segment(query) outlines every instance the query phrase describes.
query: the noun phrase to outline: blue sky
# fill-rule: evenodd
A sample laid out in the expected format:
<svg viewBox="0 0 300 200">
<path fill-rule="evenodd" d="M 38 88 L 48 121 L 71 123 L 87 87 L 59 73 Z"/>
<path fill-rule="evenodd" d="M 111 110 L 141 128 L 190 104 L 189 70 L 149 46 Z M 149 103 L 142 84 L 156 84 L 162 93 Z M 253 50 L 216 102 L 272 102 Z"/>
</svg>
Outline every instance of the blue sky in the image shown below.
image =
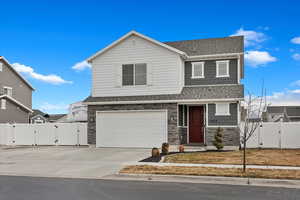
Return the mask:
<svg viewBox="0 0 300 200">
<path fill-rule="evenodd" d="M 75 64 L 83 61 L 94 53 L 130 31 L 134 30 L 160 41 L 168 41 L 206 38 L 223 37 L 235 34 L 243 34 L 246 38 L 246 70 L 244 83 L 247 90 L 258 95 L 262 80 L 264 80 L 269 100 L 274 104 L 300 104 L 300 1 L 225 1 L 167 1 L 141 1 L 92 1 L 88 0 L 82 1 L 29 1 L 1 1 L 0 24 L 0 54 L 16 67 L 36 89 L 33 95 L 33 107 L 38 108 L 50 113 L 60 113 L 65 112 L 68 104 L 85 98 L 90 94 L 91 82 L 91 70 L 87 68 L 80 70 L 71 69 Z M 80 67 L 85 67 L 84 62 Z"/>
</svg>

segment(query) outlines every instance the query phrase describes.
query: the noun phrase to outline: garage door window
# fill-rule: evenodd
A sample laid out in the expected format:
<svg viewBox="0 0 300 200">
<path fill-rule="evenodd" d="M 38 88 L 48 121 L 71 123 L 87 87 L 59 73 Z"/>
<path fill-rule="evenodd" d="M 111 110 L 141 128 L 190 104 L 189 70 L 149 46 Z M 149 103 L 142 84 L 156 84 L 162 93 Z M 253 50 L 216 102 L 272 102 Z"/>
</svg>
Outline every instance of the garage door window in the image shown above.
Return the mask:
<svg viewBox="0 0 300 200">
<path fill-rule="evenodd" d="M 147 67 L 146 63 L 140 63 L 136 64 L 126 64 L 122 65 L 122 85 L 125 86 L 142 85 L 146 85 L 147 83 Z"/>
</svg>

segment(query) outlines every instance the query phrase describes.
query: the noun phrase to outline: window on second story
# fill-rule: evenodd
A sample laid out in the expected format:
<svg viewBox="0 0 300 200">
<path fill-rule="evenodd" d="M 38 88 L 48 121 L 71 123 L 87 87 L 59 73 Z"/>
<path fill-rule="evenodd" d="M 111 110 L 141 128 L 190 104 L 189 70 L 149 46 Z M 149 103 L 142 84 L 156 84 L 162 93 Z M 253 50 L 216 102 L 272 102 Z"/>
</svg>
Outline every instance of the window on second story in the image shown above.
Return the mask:
<svg viewBox="0 0 300 200">
<path fill-rule="evenodd" d="M 3 70 L 3 63 L 0 62 L 0 72 L 4 71 Z"/>
<path fill-rule="evenodd" d="M 3 91 L 4 95 L 6 95 L 12 97 L 12 88 L 10 87 L 3 87 Z"/>
<path fill-rule="evenodd" d="M 223 116 L 227 116 L 230 115 L 230 103 L 217 103 L 216 106 L 216 110 L 215 115 Z"/>
<path fill-rule="evenodd" d="M 143 63 L 140 63 L 136 64 L 126 64 L 122 65 L 122 85 L 125 86 L 142 85 L 146 85 L 147 83 L 147 64 Z"/>
<path fill-rule="evenodd" d="M 216 77 L 229 77 L 229 60 L 224 60 L 226 61 L 216 61 Z"/>
<path fill-rule="evenodd" d="M 204 62 L 193 62 L 192 65 L 192 78 L 204 78 Z"/>
<path fill-rule="evenodd" d="M 6 109 L 6 99 L 1 99 L 1 109 L 4 110 Z"/>
</svg>

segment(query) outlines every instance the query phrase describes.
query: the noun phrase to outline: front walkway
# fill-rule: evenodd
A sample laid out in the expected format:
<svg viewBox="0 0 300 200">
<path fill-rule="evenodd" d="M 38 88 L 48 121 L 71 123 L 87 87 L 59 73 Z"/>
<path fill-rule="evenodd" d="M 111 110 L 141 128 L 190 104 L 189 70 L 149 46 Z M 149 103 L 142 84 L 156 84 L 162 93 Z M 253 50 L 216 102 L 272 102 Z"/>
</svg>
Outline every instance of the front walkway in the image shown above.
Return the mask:
<svg viewBox="0 0 300 200">
<path fill-rule="evenodd" d="M 51 177 L 85 178 L 100 178 L 104 176 L 116 173 L 123 167 L 123 163 L 133 161 L 138 161 L 145 158 L 152 153 L 150 149 L 117 148 L 105 148 L 83 147 L 57 147 L 53 146 L 49 147 L 19 147 L 12 149 L 8 149 L 2 146 L 0 149 L 0 175 L 32 176 Z"/>
</svg>

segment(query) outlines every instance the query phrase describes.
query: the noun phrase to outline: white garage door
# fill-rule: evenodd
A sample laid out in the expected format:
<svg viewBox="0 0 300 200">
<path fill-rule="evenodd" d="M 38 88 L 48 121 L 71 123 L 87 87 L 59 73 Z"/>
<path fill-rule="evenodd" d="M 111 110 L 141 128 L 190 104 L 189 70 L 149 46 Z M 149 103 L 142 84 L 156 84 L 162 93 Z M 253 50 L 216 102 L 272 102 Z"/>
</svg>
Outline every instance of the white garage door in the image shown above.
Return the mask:
<svg viewBox="0 0 300 200">
<path fill-rule="evenodd" d="M 98 111 L 96 118 L 96 147 L 143 147 L 145 148 L 160 147 L 163 142 L 167 142 L 167 111 L 165 110 L 135 111 L 132 110 L 128 111 Z"/>
</svg>

